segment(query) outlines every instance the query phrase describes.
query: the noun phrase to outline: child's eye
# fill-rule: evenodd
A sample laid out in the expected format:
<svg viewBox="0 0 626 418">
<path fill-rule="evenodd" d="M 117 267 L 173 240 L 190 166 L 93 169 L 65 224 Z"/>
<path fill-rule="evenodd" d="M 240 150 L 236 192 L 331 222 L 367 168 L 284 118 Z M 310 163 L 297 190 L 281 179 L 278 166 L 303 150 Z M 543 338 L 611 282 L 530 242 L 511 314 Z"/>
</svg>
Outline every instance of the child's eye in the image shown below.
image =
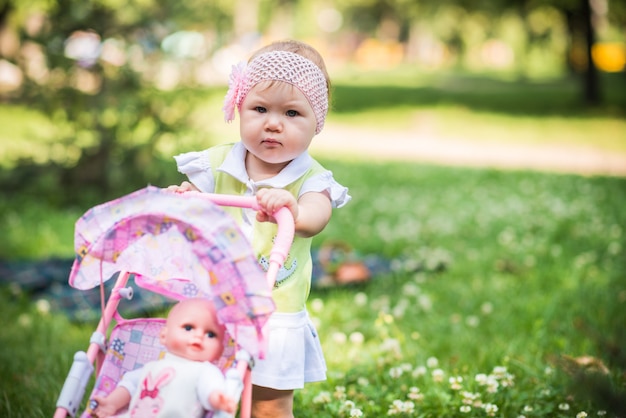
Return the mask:
<svg viewBox="0 0 626 418">
<path fill-rule="evenodd" d="M 216 338 L 217 336 L 217 334 L 216 333 L 212 331 L 208 331 L 206 335 L 207 335 L 208 338 Z"/>
<path fill-rule="evenodd" d="M 286 115 L 290 117 L 294 117 L 298 115 L 299 113 L 295 110 L 288 110 L 286 113 Z"/>
<path fill-rule="evenodd" d="M 266 111 L 267 111 L 265 107 L 260 106 L 256 106 L 255 109 L 257 112 L 262 113 L 266 113 Z"/>
<path fill-rule="evenodd" d="M 189 331 L 193 330 L 193 326 L 191 325 L 184 325 L 183 328 L 185 331 Z"/>
</svg>

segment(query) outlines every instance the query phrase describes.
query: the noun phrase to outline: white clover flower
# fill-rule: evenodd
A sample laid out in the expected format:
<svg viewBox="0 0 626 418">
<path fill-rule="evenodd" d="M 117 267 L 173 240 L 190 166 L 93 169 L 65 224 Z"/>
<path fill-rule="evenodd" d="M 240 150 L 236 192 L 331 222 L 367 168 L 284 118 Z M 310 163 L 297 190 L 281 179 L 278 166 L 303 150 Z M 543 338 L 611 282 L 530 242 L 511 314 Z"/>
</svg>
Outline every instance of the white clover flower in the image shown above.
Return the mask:
<svg viewBox="0 0 626 418">
<path fill-rule="evenodd" d="M 401 367 L 392 367 L 389 371 L 389 376 L 394 379 L 397 379 L 401 377 L 403 373 L 403 371 Z"/>
<path fill-rule="evenodd" d="M 500 378 L 505 376 L 508 372 L 507 373 L 507 368 L 503 366 L 497 366 L 493 369 L 492 373 L 496 378 Z"/>
<path fill-rule="evenodd" d="M 471 315 L 466 318 L 466 325 L 472 328 L 475 328 L 479 326 L 480 322 L 480 318 L 474 315 Z"/>
<path fill-rule="evenodd" d="M 463 382 L 463 378 L 459 376 L 455 376 L 457 377 L 450 377 L 449 380 L 450 388 L 453 390 L 461 390 L 462 388 L 461 382 L 462 383 Z"/>
<path fill-rule="evenodd" d="M 500 385 L 497 379 L 496 380 L 493 376 L 489 376 L 485 384 L 487 388 L 486 389 L 488 393 L 495 393 L 497 392 Z"/>
<path fill-rule="evenodd" d="M 389 408 L 388 415 L 406 414 L 404 413 L 410 414 L 414 412 L 415 406 L 413 402 L 409 401 L 402 401 L 397 399 L 392 402 Z"/>
<path fill-rule="evenodd" d="M 346 388 L 343 386 L 336 386 L 335 389 L 335 393 L 334 391 L 333 397 L 340 400 L 345 399 L 346 395 Z"/>
<path fill-rule="evenodd" d="M 368 386 L 369 384 L 369 380 L 367 378 L 363 377 L 359 377 L 357 380 L 357 384 L 361 386 Z"/>
<path fill-rule="evenodd" d="M 415 284 L 411 283 L 408 283 L 403 286 L 403 294 L 412 296 L 416 295 L 420 293 L 420 287 Z"/>
<path fill-rule="evenodd" d="M 480 394 L 478 393 L 474 393 L 466 391 L 462 391 L 461 393 L 462 399 L 462 403 L 468 405 L 475 405 L 475 401 L 479 399 L 480 398 Z"/>
<path fill-rule="evenodd" d="M 568 403 L 561 403 L 558 405 L 558 409 L 563 411 L 567 411 L 571 408 L 570 407 Z"/>
<path fill-rule="evenodd" d="M 426 374 L 427 370 L 425 366 L 419 366 L 415 368 L 412 373 L 412 376 L 416 378 L 423 376 Z"/>
<path fill-rule="evenodd" d="M 544 370 L 544 374 L 547 375 L 552 375 L 554 373 L 554 369 L 553 368 L 548 366 Z"/>
<path fill-rule="evenodd" d="M 582 412 L 577 413 L 576 418 L 584 418 L 588 417 L 588 414 L 584 411 L 580 411 Z"/>
<path fill-rule="evenodd" d="M 349 337 L 349 341 L 353 344 L 359 346 L 363 344 L 364 340 L 364 335 L 360 332 L 352 332 Z"/>
<path fill-rule="evenodd" d="M 350 418 L 354 418 L 363 417 L 363 413 L 360 409 L 356 408 L 352 408 L 354 409 L 351 409 L 349 414 Z"/>
<path fill-rule="evenodd" d="M 480 385 L 485 385 L 487 382 L 487 375 L 482 373 L 475 375 L 475 381 Z"/>
<path fill-rule="evenodd" d="M 319 298 L 316 298 L 312 300 L 310 305 L 313 312 L 322 312 L 324 308 L 324 302 L 323 300 Z"/>
<path fill-rule="evenodd" d="M 424 399 L 424 395 L 420 392 L 419 388 L 415 387 L 411 387 L 409 388 L 409 392 L 407 395 L 408 398 L 414 401 L 418 401 L 419 402 L 423 400 Z"/>
<path fill-rule="evenodd" d="M 599 410 L 597 413 L 598 416 L 604 416 L 608 413 L 604 410 Z"/>
<path fill-rule="evenodd" d="M 321 404 L 330 403 L 331 399 L 331 394 L 327 391 L 323 391 L 313 398 L 313 402 L 319 404 Z"/>
<path fill-rule="evenodd" d="M 429 357 L 426 362 L 427 367 L 430 368 L 436 368 L 439 364 L 439 362 L 437 358 L 435 357 Z"/>
<path fill-rule="evenodd" d="M 488 302 L 486 302 L 481 305 L 481 311 L 484 315 L 488 315 L 492 313 L 493 311 L 493 307 L 492 303 Z"/>
<path fill-rule="evenodd" d="M 532 406 L 528 405 L 525 405 L 523 408 L 523 412 L 527 412 L 525 413 L 532 412 L 534 410 Z"/>
<path fill-rule="evenodd" d="M 400 346 L 400 344 L 398 340 L 393 338 L 387 338 L 382 342 L 380 346 L 380 350 L 383 352 L 390 352 L 399 355 L 401 351 Z"/>
<path fill-rule="evenodd" d="M 355 407 L 355 403 L 353 401 L 349 400 L 345 400 L 342 407 L 343 410 L 350 410 L 354 408 Z"/>
<path fill-rule="evenodd" d="M 434 369 L 431 374 L 434 382 L 442 382 L 444 378 L 445 374 L 445 372 L 441 369 Z"/>
<path fill-rule="evenodd" d="M 32 324 L 32 318 L 27 314 L 23 313 L 22 315 L 21 313 L 17 319 L 17 323 L 22 327 L 30 327 Z"/>
<path fill-rule="evenodd" d="M 366 305 L 368 301 L 368 297 L 366 293 L 363 292 L 359 292 L 355 294 L 354 299 L 355 305 L 360 306 L 364 306 Z"/>
<path fill-rule="evenodd" d="M 418 303 L 420 307 L 421 307 L 423 311 L 428 312 L 432 309 L 432 305 L 433 305 L 432 301 L 430 297 L 426 295 L 420 294 L 418 297 Z"/>
<path fill-rule="evenodd" d="M 494 415 L 498 412 L 498 408 L 497 405 L 489 403 L 485 403 L 487 404 L 484 404 L 483 408 L 488 416 L 496 416 Z"/>
<path fill-rule="evenodd" d="M 37 311 L 41 314 L 46 315 L 50 312 L 50 308 L 51 306 L 49 301 L 45 299 L 38 299 L 36 303 L 36 307 Z"/>
<path fill-rule="evenodd" d="M 398 303 L 392 310 L 392 312 L 393 316 L 399 319 L 403 318 L 405 314 L 406 310 L 410 305 L 408 301 L 405 299 L 400 300 Z"/>
<path fill-rule="evenodd" d="M 507 373 L 506 376 L 502 377 L 500 381 L 500 384 L 504 387 L 509 387 L 514 386 L 514 376 L 511 374 Z"/>
<path fill-rule="evenodd" d="M 467 405 L 462 405 L 459 409 L 461 413 L 467 413 L 471 412 L 471 406 Z"/>
<path fill-rule="evenodd" d="M 393 401 L 389 407 L 387 415 L 395 415 L 400 414 L 404 411 L 402 410 L 403 406 L 403 402 L 397 399 Z"/>
<path fill-rule="evenodd" d="M 335 332 L 331 335 L 331 339 L 332 339 L 334 343 L 341 345 L 345 344 L 347 340 L 347 337 L 345 333 L 341 332 Z"/>
</svg>

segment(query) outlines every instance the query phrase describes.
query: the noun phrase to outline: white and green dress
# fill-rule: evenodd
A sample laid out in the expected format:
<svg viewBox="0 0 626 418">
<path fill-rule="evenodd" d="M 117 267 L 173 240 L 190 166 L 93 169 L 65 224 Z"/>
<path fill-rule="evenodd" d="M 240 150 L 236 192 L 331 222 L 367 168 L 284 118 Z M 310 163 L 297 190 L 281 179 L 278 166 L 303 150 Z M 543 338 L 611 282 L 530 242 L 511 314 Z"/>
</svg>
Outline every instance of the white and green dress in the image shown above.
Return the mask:
<svg viewBox="0 0 626 418">
<path fill-rule="evenodd" d="M 302 388 L 306 382 L 326 380 L 326 366 L 317 334 L 307 314 L 306 301 L 310 292 L 312 267 L 311 248 L 312 239 L 296 236 L 284 265 L 279 273 L 273 293 L 276 311 L 269 322 L 269 343 L 266 358 L 256 363 L 252 375 L 253 384 L 283 390 Z M 277 175 L 271 178 L 256 182 L 249 179 L 245 166 L 246 148 L 239 142 L 234 144 L 220 145 L 202 151 L 185 153 L 175 157 L 179 169 L 201 192 L 254 196 L 260 188 L 281 188 L 289 191 L 297 198 L 308 192 L 328 192 L 333 208 L 343 207 L 351 198 L 346 188 L 336 182 L 332 174 L 305 152 L 291 162 Z M 261 265 L 267 266 L 270 252 L 277 228 L 275 224 L 267 222 L 256 222 L 256 211 L 234 208 L 227 208 L 249 240 Z"/>
</svg>

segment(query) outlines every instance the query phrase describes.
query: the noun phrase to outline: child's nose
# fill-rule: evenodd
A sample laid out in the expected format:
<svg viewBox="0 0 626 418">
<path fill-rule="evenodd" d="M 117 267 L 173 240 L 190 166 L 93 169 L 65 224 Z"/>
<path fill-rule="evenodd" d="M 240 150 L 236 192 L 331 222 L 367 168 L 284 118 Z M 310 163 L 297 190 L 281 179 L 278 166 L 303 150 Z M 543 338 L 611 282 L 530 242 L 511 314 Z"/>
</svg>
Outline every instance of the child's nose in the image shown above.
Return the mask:
<svg viewBox="0 0 626 418">
<path fill-rule="evenodd" d="M 282 127 L 282 122 L 280 116 L 279 116 L 275 114 L 268 114 L 268 116 L 266 120 L 266 129 L 273 131 L 279 131 Z"/>
</svg>

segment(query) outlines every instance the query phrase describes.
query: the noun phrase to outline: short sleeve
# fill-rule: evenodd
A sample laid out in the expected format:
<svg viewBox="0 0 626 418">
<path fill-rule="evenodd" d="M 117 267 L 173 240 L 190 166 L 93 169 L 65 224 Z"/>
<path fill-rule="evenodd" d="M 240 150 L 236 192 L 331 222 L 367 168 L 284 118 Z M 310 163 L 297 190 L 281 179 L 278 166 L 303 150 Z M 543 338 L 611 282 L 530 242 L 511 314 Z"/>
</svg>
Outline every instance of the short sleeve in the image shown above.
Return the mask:
<svg viewBox="0 0 626 418">
<path fill-rule="evenodd" d="M 315 175 L 305 181 L 300 190 L 300 196 L 309 192 L 323 192 L 325 191 L 329 194 L 333 208 L 340 208 L 347 204 L 351 199 L 351 197 L 348 193 L 348 188 L 343 186 L 336 182 L 331 171 L 326 171 Z"/>
<path fill-rule="evenodd" d="M 204 409 L 209 410 L 213 410 L 212 406 L 210 405 L 209 398 L 212 392 L 216 390 L 225 390 L 225 377 L 219 368 L 209 363 L 205 363 L 202 365 L 203 369 L 198 380 L 196 389 L 198 398 Z"/>
<path fill-rule="evenodd" d="M 143 372 L 143 368 L 139 368 L 134 370 L 126 372 L 118 384 L 118 386 L 123 387 L 129 392 L 132 397 L 138 389 Z"/>
<path fill-rule="evenodd" d="M 210 193 L 214 191 L 215 183 L 209 156 L 209 150 L 202 151 L 197 151 L 180 154 L 174 157 L 179 172 L 186 175 L 190 182 L 194 184 L 200 191 Z"/>
</svg>

